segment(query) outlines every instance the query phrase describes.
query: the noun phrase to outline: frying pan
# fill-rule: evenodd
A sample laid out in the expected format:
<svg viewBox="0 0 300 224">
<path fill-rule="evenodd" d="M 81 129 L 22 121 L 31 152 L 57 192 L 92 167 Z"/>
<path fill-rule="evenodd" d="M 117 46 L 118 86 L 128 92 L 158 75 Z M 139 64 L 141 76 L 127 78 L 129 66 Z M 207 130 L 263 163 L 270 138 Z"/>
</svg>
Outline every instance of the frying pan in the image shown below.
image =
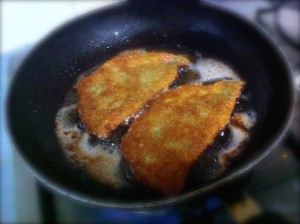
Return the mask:
<svg viewBox="0 0 300 224">
<path fill-rule="evenodd" d="M 157 1 L 145 1 L 141 4 L 131 1 L 85 15 L 74 20 L 61 27 L 52 33 L 35 48 L 19 68 L 11 85 L 7 101 L 7 122 L 13 141 L 16 145 L 18 150 L 36 177 L 47 186 L 69 197 L 100 206 L 126 208 L 144 208 L 170 204 L 196 197 L 237 178 L 254 166 L 273 150 L 282 138 L 287 130 L 291 118 L 294 101 L 294 86 L 292 76 L 285 60 L 269 37 L 245 20 L 228 12 L 210 5 L 193 1 L 188 4 L 181 1 L 167 1 L 162 4 Z M 199 52 L 205 56 L 217 58 L 231 66 L 241 77 L 246 83 L 245 91 L 251 94 L 251 106 L 257 113 L 257 124 L 254 128 L 251 139 L 243 153 L 227 171 L 219 177 L 201 184 L 197 184 L 188 187 L 179 195 L 167 198 L 147 192 L 116 191 L 107 188 L 89 178 L 82 170 L 71 167 L 66 161 L 56 138 L 54 120 L 57 113 L 67 92 L 80 74 L 102 63 L 111 58 L 121 51 L 135 48 L 158 49 L 177 53 L 188 52 Z"/>
</svg>

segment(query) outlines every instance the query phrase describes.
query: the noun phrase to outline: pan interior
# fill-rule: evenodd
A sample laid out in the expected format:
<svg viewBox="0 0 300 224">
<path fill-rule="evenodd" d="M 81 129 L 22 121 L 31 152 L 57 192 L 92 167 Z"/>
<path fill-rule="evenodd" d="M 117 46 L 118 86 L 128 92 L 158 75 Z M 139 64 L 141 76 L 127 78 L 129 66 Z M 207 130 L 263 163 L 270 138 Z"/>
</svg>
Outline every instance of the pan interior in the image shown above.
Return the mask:
<svg viewBox="0 0 300 224">
<path fill-rule="evenodd" d="M 142 48 L 168 51 L 174 53 L 180 53 L 193 54 L 197 51 L 206 56 L 219 59 L 232 67 L 247 84 L 245 91 L 251 93 L 251 107 L 257 112 L 257 124 L 251 140 L 241 158 L 222 176 L 217 180 L 188 187 L 182 194 L 199 189 L 204 189 L 211 184 L 226 177 L 236 171 L 241 170 L 254 161 L 275 141 L 285 126 L 289 116 L 292 103 L 292 87 L 286 66 L 278 53 L 265 37 L 248 24 L 223 11 L 204 5 L 189 7 L 158 7 L 154 5 L 152 10 L 130 4 L 124 4 L 88 15 L 71 22 L 53 33 L 39 44 L 19 69 L 13 82 L 9 94 L 7 111 L 9 128 L 19 151 L 32 168 L 41 177 L 49 183 L 65 192 L 70 192 L 74 195 L 99 202 L 133 204 L 160 200 L 165 199 L 150 192 L 119 192 L 106 188 L 87 177 L 82 170 L 76 170 L 68 165 L 57 141 L 54 122 L 56 114 L 62 103 L 64 97 L 74 82 L 77 76 L 111 58 L 118 53 L 124 50 Z"/>
</svg>

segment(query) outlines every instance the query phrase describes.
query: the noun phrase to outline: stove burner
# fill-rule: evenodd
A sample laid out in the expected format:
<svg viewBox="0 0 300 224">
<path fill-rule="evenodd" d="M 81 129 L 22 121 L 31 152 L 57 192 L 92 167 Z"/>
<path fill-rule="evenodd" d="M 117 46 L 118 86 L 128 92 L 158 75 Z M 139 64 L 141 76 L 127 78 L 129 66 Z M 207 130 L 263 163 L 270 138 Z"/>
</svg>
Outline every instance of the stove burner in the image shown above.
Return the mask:
<svg viewBox="0 0 300 224">
<path fill-rule="evenodd" d="M 300 4 L 297 0 L 279 1 L 271 1 L 271 7 L 260 9 L 257 11 L 255 21 L 267 30 L 271 31 L 269 25 L 264 21 L 263 17 L 268 14 L 274 14 L 274 18 L 275 28 L 281 39 L 285 41 L 289 45 L 299 51 L 300 49 Z"/>
</svg>

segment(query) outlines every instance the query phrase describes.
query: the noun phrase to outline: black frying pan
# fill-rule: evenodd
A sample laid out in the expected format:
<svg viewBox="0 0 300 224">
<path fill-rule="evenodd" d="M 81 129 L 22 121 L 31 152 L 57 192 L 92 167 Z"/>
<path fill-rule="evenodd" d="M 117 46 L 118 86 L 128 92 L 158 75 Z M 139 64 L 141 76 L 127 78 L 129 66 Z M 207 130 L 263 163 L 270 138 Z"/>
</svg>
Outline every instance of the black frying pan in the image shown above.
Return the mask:
<svg viewBox="0 0 300 224">
<path fill-rule="evenodd" d="M 249 23 L 238 17 L 220 9 L 204 4 L 199 4 L 195 2 L 188 4 L 182 1 L 161 3 L 157 0 L 150 3 L 136 4 L 132 2 L 119 5 L 89 14 L 72 21 L 54 32 L 39 44 L 26 59 L 19 69 L 12 83 L 8 98 L 7 108 L 8 126 L 14 141 L 21 154 L 40 181 L 63 194 L 89 203 L 103 206 L 141 208 L 168 204 L 190 198 L 204 193 L 236 178 L 262 160 L 278 143 L 282 138 L 287 129 L 290 120 L 294 99 L 294 87 L 290 72 L 284 59 L 270 39 Z M 150 49 L 161 49 L 173 52 L 201 52 L 204 56 L 217 58 L 232 66 L 247 84 L 246 89 L 252 96 L 250 104 L 257 113 L 257 124 L 251 140 L 243 154 L 230 169 L 218 178 L 200 185 L 189 186 L 179 196 L 167 198 L 149 193 L 127 192 L 118 192 L 106 188 L 90 179 L 84 173 L 69 166 L 64 157 L 56 138 L 54 122 L 55 117 L 65 95 L 79 74 L 111 58 L 121 51 L 140 47 Z"/>
</svg>

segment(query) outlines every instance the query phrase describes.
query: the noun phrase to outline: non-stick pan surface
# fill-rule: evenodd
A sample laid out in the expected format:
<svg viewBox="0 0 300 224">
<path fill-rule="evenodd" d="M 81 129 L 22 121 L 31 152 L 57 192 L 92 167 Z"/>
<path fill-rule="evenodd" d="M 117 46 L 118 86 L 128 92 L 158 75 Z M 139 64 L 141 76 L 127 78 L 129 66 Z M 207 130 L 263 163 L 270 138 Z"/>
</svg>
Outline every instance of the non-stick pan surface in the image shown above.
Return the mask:
<svg viewBox="0 0 300 224">
<path fill-rule="evenodd" d="M 236 178 L 258 162 L 272 150 L 282 137 L 287 128 L 293 104 L 293 82 L 287 66 L 277 49 L 268 38 L 247 22 L 236 16 L 222 10 L 203 4 L 196 4 L 190 5 L 179 3 L 162 5 L 155 2 L 146 6 L 141 6 L 131 3 L 125 3 L 100 11 L 96 11 L 72 21 L 54 32 L 41 42 L 27 58 L 19 69 L 11 85 L 7 105 L 8 124 L 14 143 L 37 177 L 48 186 L 66 195 L 98 205 L 117 207 L 149 207 L 178 201 L 201 194 L 217 186 Z M 54 120 L 57 112 L 61 105 L 65 95 L 74 82 L 77 76 L 84 72 L 114 56 L 121 51 L 135 48 L 162 49 L 168 51 L 181 53 L 190 52 L 199 52 L 205 56 L 217 58 L 232 66 L 247 84 L 245 91 L 251 94 L 251 106 L 257 113 L 257 124 L 253 133 L 252 139 L 241 158 L 223 175 L 219 178 L 203 184 L 191 186 L 184 190 L 181 195 L 175 197 L 167 198 L 150 193 L 126 192 L 118 192 L 106 188 L 90 179 L 81 170 L 77 170 L 68 165 L 64 158 L 56 137 Z"/>
</svg>

